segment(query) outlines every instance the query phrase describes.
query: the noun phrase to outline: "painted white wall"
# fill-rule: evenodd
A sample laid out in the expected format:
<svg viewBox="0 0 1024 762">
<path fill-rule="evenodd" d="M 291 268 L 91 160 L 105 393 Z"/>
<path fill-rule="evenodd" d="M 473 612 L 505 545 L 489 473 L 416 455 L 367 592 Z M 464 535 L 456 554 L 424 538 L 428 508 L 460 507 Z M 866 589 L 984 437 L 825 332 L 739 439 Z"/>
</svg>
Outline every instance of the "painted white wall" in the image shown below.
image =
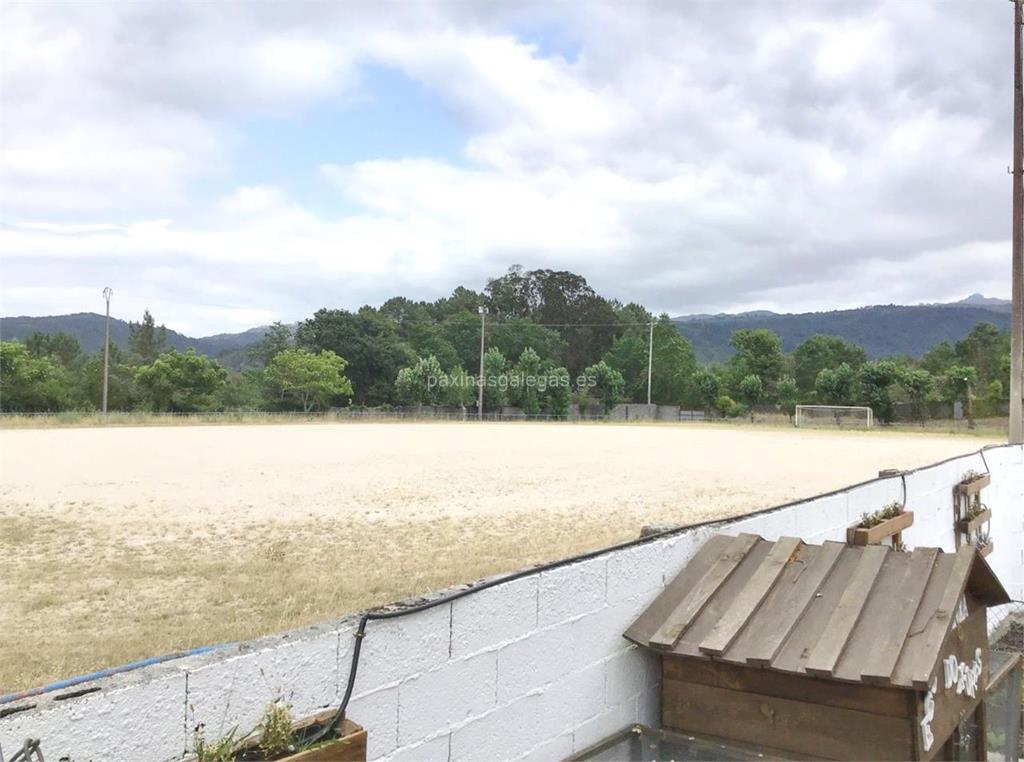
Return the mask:
<svg viewBox="0 0 1024 762">
<path fill-rule="evenodd" d="M 983 497 L 992 511 L 993 552 L 987 559 L 1015 599 L 1024 597 L 1024 449 L 1006 446 L 952 460 L 899 477 L 877 480 L 777 509 L 619 549 L 552 570 L 544 570 L 402 618 L 369 623 L 349 715 L 368 730 L 370 760 L 551 760 L 565 757 L 634 722 L 658 723 L 658 674 L 656 658 L 627 643 L 620 634 L 678 572 L 712 532 L 754 532 L 770 540 L 789 534 L 809 541 L 844 540 L 846 527 L 860 517 L 904 496 L 916 522 L 903 534 L 906 545 L 954 548 L 952 489 L 968 469 L 992 471 L 992 483 Z M 100 692 L 64 701 L 40 698 L 37 708 L 0 719 L 0 741 L 7 755 L 27 737 L 41 738 L 48 760 L 66 756 L 75 762 L 123 759 L 160 762 L 184 755 L 194 726 L 203 722 L 210 738 L 234 728 L 252 730 L 267 702 L 283 696 L 300 714 L 340 702 L 348 674 L 356 620 L 352 617 L 104 680 Z"/>
</svg>

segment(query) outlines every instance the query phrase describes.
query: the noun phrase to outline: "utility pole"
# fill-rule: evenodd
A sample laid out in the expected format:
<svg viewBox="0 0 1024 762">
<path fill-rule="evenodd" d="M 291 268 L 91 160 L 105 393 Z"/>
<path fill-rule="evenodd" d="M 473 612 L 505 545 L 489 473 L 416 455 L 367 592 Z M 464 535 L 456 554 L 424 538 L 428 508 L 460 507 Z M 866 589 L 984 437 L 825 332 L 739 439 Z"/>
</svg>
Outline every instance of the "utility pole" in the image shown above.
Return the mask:
<svg viewBox="0 0 1024 762">
<path fill-rule="evenodd" d="M 104 350 L 103 384 L 102 395 L 102 411 L 104 415 L 108 412 L 108 386 L 109 364 L 110 326 L 110 300 L 113 294 L 111 287 L 105 287 L 102 293 L 106 303 L 105 337 Z"/>
<path fill-rule="evenodd" d="M 1024 443 L 1024 415 L 1022 409 L 1022 382 L 1024 375 L 1024 297 L 1024 141 L 1024 92 L 1022 88 L 1022 7 L 1023 0 L 1014 0 L 1014 130 L 1013 141 L 1014 159 L 1013 163 L 1012 282 L 1011 367 L 1010 378 L 1009 425 L 1009 443 Z"/>
<path fill-rule="evenodd" d="M 483 415 L 483 385 L 485 381 L 484 376 L 484 357 L 485 335 L 485 324 L 486 308 L 482 305 L 477 308 L 481 319 L 480 346 L 480 356 L 478 386 L 478 420 L 482 421 Z"/>
<path fill-rule="evenodd" d="M 654 323 L 652 319 L 649 328 L 649 350 L 647 382 L 647 404 L 651 406 L 652 402 L 651 392 L 652 386 L 652 373 L 653 351 L 653 337 Z"/>
</svg>

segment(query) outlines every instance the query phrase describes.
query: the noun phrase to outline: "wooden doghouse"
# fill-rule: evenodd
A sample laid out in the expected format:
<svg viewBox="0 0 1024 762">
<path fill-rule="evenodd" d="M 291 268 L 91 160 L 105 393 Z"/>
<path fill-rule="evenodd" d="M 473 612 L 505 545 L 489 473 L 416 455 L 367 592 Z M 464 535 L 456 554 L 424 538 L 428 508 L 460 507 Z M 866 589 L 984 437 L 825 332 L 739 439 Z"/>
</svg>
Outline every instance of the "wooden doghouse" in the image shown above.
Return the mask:
<svg viewBox="0 0 1024 762">
<path fill-rule="evenodd" d="M 886 546 L 810 545 L 792 537 L 770 542 L 753 535 L 713 536 L 625 634 L 631 641 L 662 654 L 662 728 L 709 737 L 774 756 L 843 759 L 984 759 L 984 703 L 989 667 L 986 607 L 1009 602 L 1008 594 L 975 548 L 965 546 L 954 554 L 927 547 L 899 553 Z"/>
</svg>

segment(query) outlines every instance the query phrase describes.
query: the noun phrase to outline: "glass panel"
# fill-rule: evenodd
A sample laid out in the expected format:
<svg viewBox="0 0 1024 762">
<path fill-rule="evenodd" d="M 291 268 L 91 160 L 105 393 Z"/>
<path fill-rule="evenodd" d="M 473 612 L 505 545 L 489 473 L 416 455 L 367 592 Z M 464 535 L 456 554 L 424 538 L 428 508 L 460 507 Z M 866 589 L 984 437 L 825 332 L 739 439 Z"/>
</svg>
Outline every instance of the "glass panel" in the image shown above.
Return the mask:
<svg viewBox="0 0 1024 762">
<path fill-rule="evenodd" d="M 978 746 L 978 734 L 977 711 L 963 718 L 954 734 L 954 759 L 958 761 L 975 762 L 979 759 Z"/>
<path fill-rule="evenodd" d="M 1022 669 L 1017 667 L 995 686 L 990 686 L 986 701 L 987 743 L 987 759 L 991 762 L 1017 762 L 1021 730 L 1019 725 L 1021 712 L 1020 706 L 1022 686 Z"/>
<path fill-rule="evenodd" d="M 581 753 L 573 759 L 609 762 L 732 762 L 763 759 L 765 755 L 753 749 L 745 749 L 723 742 L 700 737 L 662 731 L 638 725 L 619 733 L 585 752 Z"/>
</svg>

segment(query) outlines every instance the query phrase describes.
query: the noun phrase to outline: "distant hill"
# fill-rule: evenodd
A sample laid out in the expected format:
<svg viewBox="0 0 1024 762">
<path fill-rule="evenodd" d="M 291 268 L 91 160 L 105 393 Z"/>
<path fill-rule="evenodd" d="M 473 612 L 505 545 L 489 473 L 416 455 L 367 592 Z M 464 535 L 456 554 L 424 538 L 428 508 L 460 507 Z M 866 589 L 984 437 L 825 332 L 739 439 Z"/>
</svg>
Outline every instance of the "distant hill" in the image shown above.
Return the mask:
<svg viewBox="0 0 1024 762">
<path fill-rule="evenodd" d="M 68 315 L 36 317 L 22 316 L 0 318 L 0 336 L 4 339 L 23 339 L 35 332 L 50 333 L 63 332 L 76 337 L 85 353 L 94 353 L 103 347 L 105 316 L 94 313 L 77 313 Z M 267 326 L 261 326 L 236 334 L 218 334 L 206 337 L 192 338 L 167 328 L 167 346 L 182 351 L 193 346 L 197 352 L 213 357 L 224 357 L 232 354 L 237 355 L 238 351 L 259 341 L 266 334 Z M 111 318 L 111 341 L 125 349 L 128 347 L 129 325 L 127 321 Z M 231 361 L 230 366 L 239 364 Z"/>
<path fill-rule="evenodd" d="M 793 314 L 781 314 L 765 311 L 730 314 L 681 316 L 673 319 L 681 333 L 693 343 L 698 359 L 703 362 L 723 361 L 733 354 L 728 341 L 733 331 L 745 328 L 768 328 L 781 336 L 785 351 L 791 351 L 805 339 L 816 334 L 835 335 L 862 346 L 872 358 L 900 355 L 919 357 L 940 342 L 961 340 L 978 323 L 989 322 L 1004 330 L 1009 329 L 1010 305 L 1008 301 L 973 294 L 964 300 L 947 304 L 925 304 L 914 306 L 884 305 L 848 310 Z M 79 313 L 70 315 L 39 317 L 0 317 L 0 338 L 23 339 L 36 331 L 47 333 L 65 332 L 77 338 L 85 352 L 96 352 L 103 346 L 104 316 L 94 313 Z M 220 359 L 231 368 L 246 365 L 244 349 L 260 340 L 269 327 L 261 326 L 239 333 L 229 333 L 195 338 L 167 329 L 167 346 L 182 350 L 193 347 L 199 352 Z M 128 342 L 128 322 L 111 318 L 111 340 L 126 349 Z"/>
<path fill-rule="evenodd" d="M 986 297 L 979 293 L 975 293 L 958 302 L 954 303 L 948 306 L 959 306 L 986 307 L 998 311 L 1003 311 L 1009 313 L 1011 310 L 1011 302 L 1008 300 Z"/>
<path fill-rule="evenodd" d="M 824 312 L 785 314 L 761 311 L 737 314 L 695 315 L 673 318 L 677 327 L 692 343 L 699 360 L 703 362 L 723 361 L 732 355 L 729 339 L 733 331 L 748 328 L 769 328 L 781 337 L 785 351 L 791 351 L 803 341 L 816 334 L 839 336 L 863 347 L 872 359 L 902 354 L 918 358 L 942 340 L 954 342 L 964 338 L 977 323 L 990 322 L 1002 330 L 1009 329 L 1010 305 L 1008 301 L 988 298 L 975 294 L 960 302 L 911 306 L 888 305 Z"/>
</svg>

